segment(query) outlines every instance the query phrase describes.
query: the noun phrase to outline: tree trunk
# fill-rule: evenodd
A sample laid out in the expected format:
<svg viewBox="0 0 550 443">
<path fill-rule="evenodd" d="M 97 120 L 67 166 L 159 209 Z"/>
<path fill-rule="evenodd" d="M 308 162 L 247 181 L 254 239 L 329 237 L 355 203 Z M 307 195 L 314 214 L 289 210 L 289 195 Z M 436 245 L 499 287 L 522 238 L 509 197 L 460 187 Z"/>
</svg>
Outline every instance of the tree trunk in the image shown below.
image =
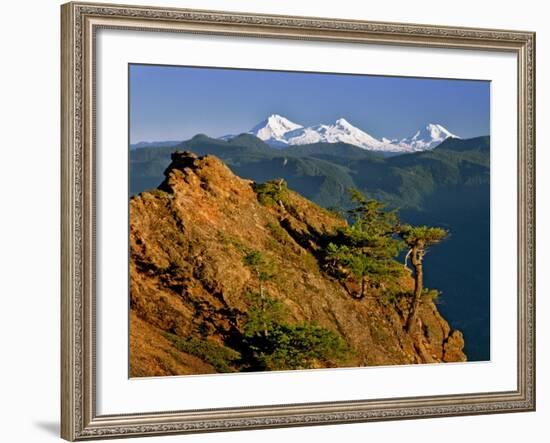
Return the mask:
<svg viewBox="0 0 550 443">
<path fill-rule="evenodd" d="M 261 310 L 263 314 L 265 320 L 265 315 L 266 311 L 265 302 L 264 290 L 263 285 L 261 279 L 260 280 L 260 296 Z M 264 331 L 264 336 L 267 337 L 269 336 L 269 332 L 268 330 L 267 323 L 264 319 L 263 325 Z"/>
<path fill-rule="evenodd" d="M 406 327 L 408 334 L 413 333 L 416 326 L 417 320 L 417 314 L 421 299 L 423 288 L 423 266 L 421 254 L 421 251 L 419 251 L 415 248 L 412 253 L 412 262 L 414 267 L 415 273 L 415 278 L 414 297 L 413 301 L 407 322 Z"/>
<path fill-rule="evenodd" d="M 365 295 L 366 282 L 366 278 L 367 277 L 363 276 L 361 278 L 361 286 L 360 299 L 363 299 Z"/>
</svg>

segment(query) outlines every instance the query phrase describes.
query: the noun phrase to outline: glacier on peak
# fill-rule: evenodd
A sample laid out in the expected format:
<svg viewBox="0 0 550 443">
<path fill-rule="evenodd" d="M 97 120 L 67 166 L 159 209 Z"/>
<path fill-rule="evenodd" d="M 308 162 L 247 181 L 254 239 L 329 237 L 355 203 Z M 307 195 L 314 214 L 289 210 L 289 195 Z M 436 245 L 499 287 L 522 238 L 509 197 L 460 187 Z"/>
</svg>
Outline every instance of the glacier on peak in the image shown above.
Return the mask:
<svg viewBox="0 0 550 443">
<path fill-rule="evenodd" d="M 417 151 L 431 150 L 448 138 L 460 138 L 460 137 L 452 133 L 441 125 L 437 124 L 429 123 L 419 130 L 412 136 L 401 140 L 399 144 L 412 148 L 412 150 Z"/>
<path fill-rule="evenodd" d="M 302 126 L 291 121 L 283 116 L 277 114 L 273 114 L 252 128 L 249 132 L 269 144 L 273 144 L 273 143 L 286 145 L 288 143 L 285 138 L 285 134 L 297 129 L 302 128 Z"/>
<path fill-rule="evenodd" d="M 342 142 L 372 151 L 389 152 L 397 153 L 402 152 L 413 152 L 433 149 L 447 138 L 460 138 L 449 131 L 440 124 L 429 123 L 423 127 L 410 137 L 399 140 L 386 138 L 378 139 L 352 124 L 343 117 L 338 118 L 333 124 L 321 124 L 305 127 L 290 120 L 278 114 L 272 114 L 247 132 L 257 137 L 273 147 L 280 148 L 287 148 L 294 145 L 302 145 L 316 143 L 335 143 Z M 219 138 L 228 141 L 236 135 L 227 135 Z"/>
</svg>

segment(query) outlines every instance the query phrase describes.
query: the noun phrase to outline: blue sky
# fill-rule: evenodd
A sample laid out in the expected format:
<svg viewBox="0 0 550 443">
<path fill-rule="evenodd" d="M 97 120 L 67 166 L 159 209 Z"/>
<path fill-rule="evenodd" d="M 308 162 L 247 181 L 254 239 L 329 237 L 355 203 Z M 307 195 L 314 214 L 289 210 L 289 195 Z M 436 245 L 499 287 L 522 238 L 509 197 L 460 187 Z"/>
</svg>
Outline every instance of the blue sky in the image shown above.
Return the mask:
<svg viewBox="0 0 550 443">
<path fill-rule="evenodd" d="M 225 134 L 245 132 L 271 114 L 280 114 L 297 123 L 306 126 L 322 123 L 331 123 L 341 117 L 375 137 L 400 138 L 410 136 L 426 123 L 438 123 L 463 138 L 489 134 L 490 122 L 490 82 L 482 81 L 433 79 L 355 75 L 183 67 L 140 65 L 130 65 L 130 142 L 174 140 L 185 140 L 200 132 L 216 138 Z"/>
</svg>

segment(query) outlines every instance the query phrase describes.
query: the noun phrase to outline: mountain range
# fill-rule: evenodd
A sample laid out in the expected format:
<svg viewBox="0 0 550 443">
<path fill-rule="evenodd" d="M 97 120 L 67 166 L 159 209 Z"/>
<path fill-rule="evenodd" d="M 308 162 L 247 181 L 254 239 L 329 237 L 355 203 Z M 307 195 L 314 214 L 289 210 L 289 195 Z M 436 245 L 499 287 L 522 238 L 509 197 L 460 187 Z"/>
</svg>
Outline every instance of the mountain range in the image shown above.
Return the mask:
<svg viewBox="0 0 550 443">
<path fill-rule="evenodd" d="M 489 177 L 489 137 L 481 137 L 470 139 L 448 138 L 434 149 L 387 157 L 378 152 L 363 149 L 349 143 L 339 142 L 328 143 L 324 142 L 293 146 L 285 149 L 276 149 L 252 134 L 242 134 L 228 140 L 216 139 L 200 134 L 178 145 L 169 147 L 152 147 L 137 149 L 130 152 L 131 175 L 130 194 L 135 194 L 157 186 L 162 181 L 163 173 L 170 160 L 170 154 L 177 150 L 189 150 L 199 155 L 215 154 L 240 176 L 260 182 L 280 177 L 288 181 L 291 187 L 322 206 L 346 207 L 349 202 L 347 189 L 351 187 L 357 188 L 396 207 L 421 209 L 426 198 L 434 192 L 446 186 L 468 186 L 472 184 L 487 184 Z"/>
<path fill-rule="evenodd" d="M 181 139 L 180 141 L 175 141 L 169 140 L 171 141 L 143 141 L 136 143 L 134 143 L 130 145 L 131 149 L 138 149 L 150 147 L 168 147 L 175 146 L 181 143 Z"/>
<path fill-rule="evenodd" d="M 440 124 L 428 123 L 409 137 L 401 139 L 390 139 L 386 138 L 378 139 L 352 124 L 344 118 L 340 118 L 331 124 L 319 124 L 306 127 L 291 121 L 285 117 L 277 114 L 273 114 L 246 132 L 257 137 L 272 147 L 281 149 L 298 145 L 306 145 L 314 143 L 345 143 L 371 151 L 395 153 L 417 152 L 433 149 L 448 138 L 461 138 L 452 133 Z M 227 141 L 233 139 L 237 135 L 230 134 L 220 138 Z"/>
</svg>

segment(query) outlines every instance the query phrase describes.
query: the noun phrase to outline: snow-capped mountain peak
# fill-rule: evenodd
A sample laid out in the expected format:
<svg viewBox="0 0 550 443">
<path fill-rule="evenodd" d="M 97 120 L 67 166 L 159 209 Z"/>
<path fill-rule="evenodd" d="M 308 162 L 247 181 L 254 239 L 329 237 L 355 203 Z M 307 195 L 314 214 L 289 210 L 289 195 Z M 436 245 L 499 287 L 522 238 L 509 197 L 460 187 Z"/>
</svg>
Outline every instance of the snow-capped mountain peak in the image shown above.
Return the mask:
<svg viewBox="0 0 550 443">
<path fill-rule="evenodd" d="M 403 139 L 399 144 L 410 146 L 414 151 L 434 149 L 434 148 L 448 138 L 461 138 L 452 133 L 440 124 L 429 123 L 419 130 L 411 137 Z"/>
<path fill-rule="evenodd" d="M 290 120 L 278 114 L 272 114 L 251 129 L 248 133 L 254 135 L 268 144 L 277 148 L 286 148 L 293 145 L 303 145 L 317 143 L 335 143 L 342 142 L 372 151 L 397 152 L 412 152 L 432 149 L 448 138 L 460 138 L 449 131 L 440 124 L 429 123 L 423 127 L 410 137 L 400 140 L 387 138 L 377 139 L 361 129 L 353 125 L 343 117 L 338 118 L 333 124 L 321 124 L 305 127 Z M 234 135 L 228 135 L 220 138 L 226 140 L 232 139 Z"/>
<path fill-rule="evenodd" d="M 285 134 L 302 127 L 301 125 L 297 124 L 278 114 L 272 114 L 249 131 L 252 134 L 264 141 L 268 142 L 287 144 L 284 138 Z"/>
<path fill-rule="evenodd" d="M 335 121 L 335 125 L 344 128 L 355 128 L 344 118 L 340 118 Z"/>
<path fill-rule="evenodd" d="M 429 123 L 423 129 L 418 131 L 413 138 L 416 139 L 430 138 L 435 140 L 438 139 L 444 139 L 450 137 L 455 137 L 453 134 L 441 125 L 437 124 Z"/>
<path fill-rule="evenodd" d="M 339 118 L 332 124 L 321 124 L 295 130 L 287 133 L 285 137 L 289 145 L 301 145 L 315 143 L 336 143 L 341 142 L 351 144 L 365 149 L 374 150 L 378 150 L 382 147 L 383 143 L 350 123 L 345 118 Z"/>
</svg>

